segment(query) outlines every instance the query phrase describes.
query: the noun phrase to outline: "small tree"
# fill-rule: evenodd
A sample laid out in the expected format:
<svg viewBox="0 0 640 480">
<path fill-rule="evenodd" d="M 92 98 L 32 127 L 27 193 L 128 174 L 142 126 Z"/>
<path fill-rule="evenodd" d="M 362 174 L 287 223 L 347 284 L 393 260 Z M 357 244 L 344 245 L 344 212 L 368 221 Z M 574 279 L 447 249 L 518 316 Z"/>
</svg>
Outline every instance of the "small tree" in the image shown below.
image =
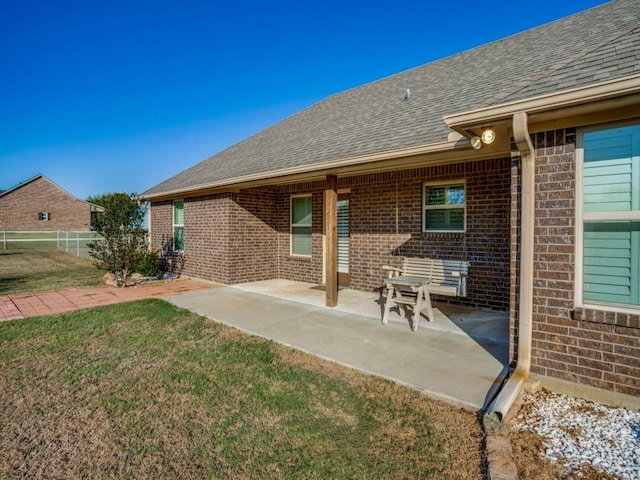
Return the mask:
<svg viewBox="0 0 640 480">
<path fill-rule="evenodd" d="M 116 278 L 116 282 L 121 285 L 126 285 L 133 271 L 136 260 L 136 255 L 144 245 L 145 232 L 142 227 L 145 213 L 145 208 L 138 203 L 134 194 L 129 195 L 124 193 L 111 193 L 92 197 L 91 201 L 105 208 L 105 212 L 97 219 L 93 228 L 103 237 L 89 244 L 89 255 L 99 261 L 99 267 L 114 274 Z"/>
</svg>

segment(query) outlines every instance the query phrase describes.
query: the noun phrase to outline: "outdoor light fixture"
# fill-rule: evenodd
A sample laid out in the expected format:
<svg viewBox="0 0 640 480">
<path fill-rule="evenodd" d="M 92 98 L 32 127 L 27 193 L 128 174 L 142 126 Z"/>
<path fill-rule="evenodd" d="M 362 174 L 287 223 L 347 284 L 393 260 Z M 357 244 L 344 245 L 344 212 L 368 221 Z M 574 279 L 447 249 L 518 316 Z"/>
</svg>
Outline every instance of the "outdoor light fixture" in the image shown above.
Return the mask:
<svg viewBox="0 0 640 480">
<path fill-rule="evenodd" d="M 493 143 L 496 137 L 495 132 L 491 129 L 490 128 L 484 130 L 481 135 L 481 139 L 482 143 L 489 145 L 489 144 Z"/>
<path fill-rule="evenodd" d="M 475 149 L 477 150 L 481 148 L 482 146 L 482 142 L 479 136 L 473 136 L 470 140 L 471 146 Z"/>
</svg>

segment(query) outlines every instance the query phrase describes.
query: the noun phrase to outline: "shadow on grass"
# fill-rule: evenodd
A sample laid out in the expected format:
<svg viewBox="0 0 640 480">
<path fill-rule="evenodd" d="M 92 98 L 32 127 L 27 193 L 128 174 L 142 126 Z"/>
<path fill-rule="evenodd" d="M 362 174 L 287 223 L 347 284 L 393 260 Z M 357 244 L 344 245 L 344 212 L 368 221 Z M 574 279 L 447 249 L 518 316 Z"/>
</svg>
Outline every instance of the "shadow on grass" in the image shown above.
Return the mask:
<svg viewBox="0 0 640 480">
<path fill-rule="evenodd" d="M 104 273 L 97 268 L 94 262 L 90 260 L 79 258 L 55 248 L 47 248 L 37 249 L 13 249 L 0 251 L 0 295 L 37 292 L 72 287 L 94 286 L 101 283 L 101 278 Z"/>
<path fill-rule="evenodd" d="M 27 283 L 27 279 L 23 277 L 0 277 L 0 295 L 7 295 L 21 289 Z"/>
</svg>

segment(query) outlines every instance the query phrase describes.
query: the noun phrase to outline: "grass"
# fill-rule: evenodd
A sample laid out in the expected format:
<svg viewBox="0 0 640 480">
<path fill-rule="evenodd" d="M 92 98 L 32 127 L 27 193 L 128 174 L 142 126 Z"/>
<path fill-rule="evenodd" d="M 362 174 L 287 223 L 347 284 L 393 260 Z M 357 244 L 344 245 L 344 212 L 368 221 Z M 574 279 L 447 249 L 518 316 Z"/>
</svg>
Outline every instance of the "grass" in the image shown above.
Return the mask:
<svg viewBox="0 0 640 480">
<path fill-rule="evenodd" d="M 59 289 L 69 287 L 77 287 L 99 285 L 104 272 L 98 269 L 91 260 L 77 257 L 69 253 L 59 250 L 55 246 L 41 247 L 31 246 L 4 250 L 0 250 L 0 295 L 5 295 Z"/>
<path fill-rule="evenodd" d="M 475 414 L 435 401 L 413 390 L 357 372 L 274 343 L 245 334 L 159 300 L 142 301 L 0 324 L 0 478 L 167 478 L 372 479 L 391 478 L 482 479 L 482 433 Z"/>
</svg>

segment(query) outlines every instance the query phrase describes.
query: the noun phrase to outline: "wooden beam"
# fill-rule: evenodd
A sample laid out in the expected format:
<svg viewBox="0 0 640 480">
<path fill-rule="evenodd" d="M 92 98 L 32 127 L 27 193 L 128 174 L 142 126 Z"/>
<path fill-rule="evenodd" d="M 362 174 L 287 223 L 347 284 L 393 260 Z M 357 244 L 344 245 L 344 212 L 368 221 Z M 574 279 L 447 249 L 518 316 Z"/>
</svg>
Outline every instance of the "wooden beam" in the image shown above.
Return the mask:
<svg viewBox="0 0 640 480">
<path fill-rule="evenodd" d="M 326 247 L 325 260 L 326 282 L 326 307 L 333 307 L 337 306 L 338 296 L 337 248 L 337 176 L 333 175 L 327 175 L 325 184 L 324 197 Z"/>
</svg>

